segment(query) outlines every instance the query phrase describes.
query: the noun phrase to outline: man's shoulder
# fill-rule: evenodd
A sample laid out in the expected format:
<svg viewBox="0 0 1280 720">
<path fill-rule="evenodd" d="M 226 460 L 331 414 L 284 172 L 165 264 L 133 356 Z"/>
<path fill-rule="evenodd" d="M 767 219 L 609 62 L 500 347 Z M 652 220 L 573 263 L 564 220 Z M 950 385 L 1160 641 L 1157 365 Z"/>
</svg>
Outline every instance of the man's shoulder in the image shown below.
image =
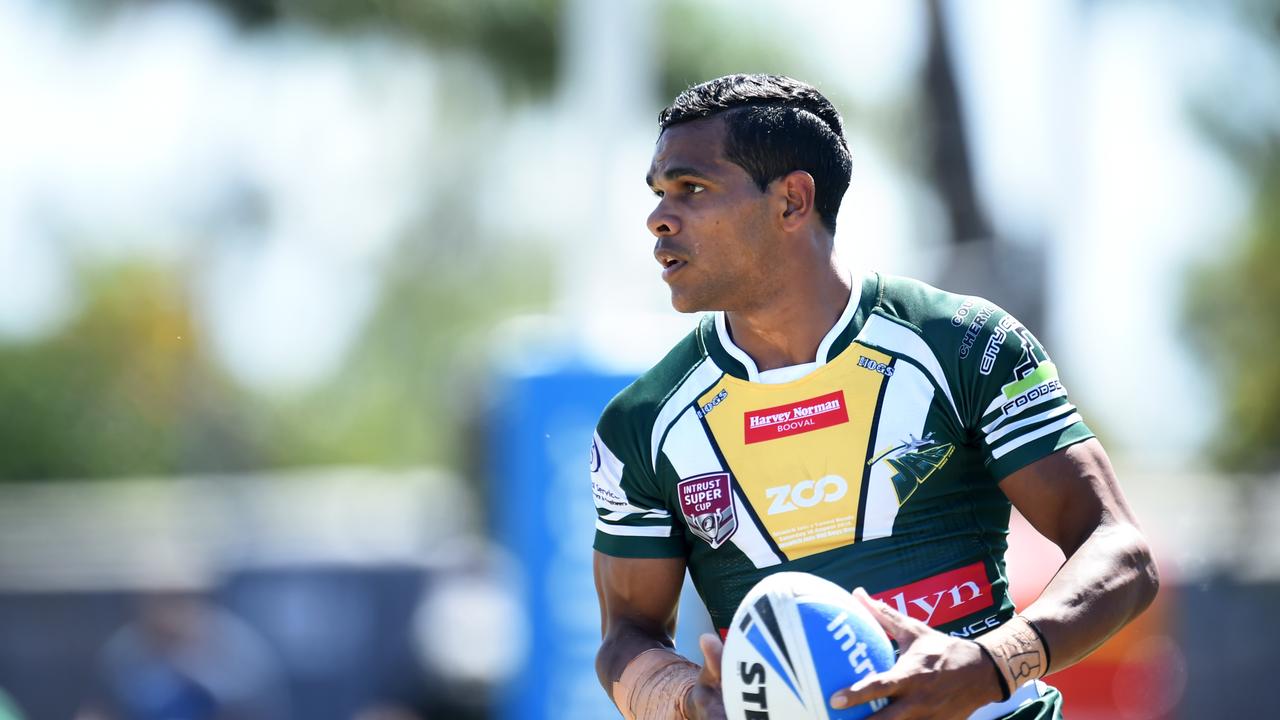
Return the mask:
<svg viewBox="0 0 1280 720">
<path fill-rule="evenodd" d="M 882 274 L 880 295 L 877 299 L 876 308 L 886 315 L 921 331 L 940 330 L 962 326 L 972 310 L 986 307 L 995 308 L 994 304 L 984 298 L 959 294 L 939 288 L 917 279 L 907 277 Z"/>
<path fill-rule="evenodd" d="M 912 278 L 882 275 L 879 294 L 874 312 L 913 332 L 939 363 L 944 372 L 965 374 L 975 367 L 986 368 L 986 364 L 978 365 L 966 361 L 975 354 L 983 355 L 995 334 L 998 338 L 994 343 L 998 346 L 1004 341 L 1006 332 L 997 329 L 1001 323 L 1016 322 L 994 302 L 982 297 L 951 292 Z"/>
<path fill-rule="evenodd" d="M 663 358 L 617 394 L 607 405 L 600 418 L 601 429 L 628 426 L 644 432 L 653 425 L 664 404 L 683 382 L 706 358 L 706 352 L 699 336 L 700 330 L 696 327 L 673 346 Z"/>
</svg>

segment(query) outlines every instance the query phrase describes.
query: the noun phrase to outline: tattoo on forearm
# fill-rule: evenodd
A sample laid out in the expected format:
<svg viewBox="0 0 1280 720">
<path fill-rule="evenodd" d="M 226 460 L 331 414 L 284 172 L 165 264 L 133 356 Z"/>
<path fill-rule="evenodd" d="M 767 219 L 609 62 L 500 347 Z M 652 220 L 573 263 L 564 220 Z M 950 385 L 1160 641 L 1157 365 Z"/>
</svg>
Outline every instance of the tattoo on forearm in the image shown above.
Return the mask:
<svg viewBox="0 0 1280 720">
<path fill-rule="evenodd" d="M 1040 672 L 1041 667 L 1040 656 L 1039 652 L 1025 652 L 1008 658 L 1007 663 L 1014 681 L 1019 685 L 1030 680 L 1036 679 L 1041 676 Z"/>
<path fill-rule="evenodd" d="M 1015 615 L 1011 620 L 990 633 L 978 639 L 990 652 L 1010 691 L 1015 690 L 1022 685 L 1044 676 L 1048 670 L 1048 658 L 1047 649 L 1040 635 L 1026 619 Z"/>
</svg>

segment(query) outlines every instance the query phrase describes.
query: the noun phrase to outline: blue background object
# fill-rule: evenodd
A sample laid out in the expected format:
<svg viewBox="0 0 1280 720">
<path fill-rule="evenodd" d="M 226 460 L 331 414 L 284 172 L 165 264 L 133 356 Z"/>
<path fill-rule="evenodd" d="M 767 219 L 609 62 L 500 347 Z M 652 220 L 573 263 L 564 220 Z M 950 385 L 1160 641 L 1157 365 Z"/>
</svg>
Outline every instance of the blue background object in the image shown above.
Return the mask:
<svg viewBox="0 0 1280 720">
<path fill-rule="evenodd" d="M 515 682 L 499 692 L 497 717 L 530 720 L 598 720 L 618 714 L 599 684 L 593 667 L 600 640 L 600 617 L 592 573 L 592 546 L 595 514 L 588 471 L 592 435 L 598 416 L 611 398 L 635 378 L 631 375 L 603 374 L 584 368 L 568 368 L 544 373 L 506 377 L 493 407 L 490 423 L 488 505 L 494 538 L 513 554 L 524 574 L 522 591 L 532 633 L 528 663 Z"/>
</svg>

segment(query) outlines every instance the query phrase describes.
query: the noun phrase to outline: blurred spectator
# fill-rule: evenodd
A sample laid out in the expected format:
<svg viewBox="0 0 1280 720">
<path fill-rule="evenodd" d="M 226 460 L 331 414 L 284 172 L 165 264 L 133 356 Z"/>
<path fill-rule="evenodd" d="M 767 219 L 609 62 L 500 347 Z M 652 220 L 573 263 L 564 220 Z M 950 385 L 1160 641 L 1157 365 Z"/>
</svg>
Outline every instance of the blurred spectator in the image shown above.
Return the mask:
<svg viewBox="0 0 1280 720">
<path fill-rule="evenodd" d="M 421 716 L 404 707 L 396 705 L 376 705 L 362 709 L 355 715 L 353 720 L 422 720 Z"/>
<path fill-rule="evenodd" d="M 186 595 L 156 595 L 142 599 L 138 618 L 118 631 L 106 643 L 99 659 L 97 690 L 78 714 L 78 720 L 273 720 L 288 716 L 288 702 L 282 674 L 264 639 L 241 619 L 199 597 Z"/>
</svg>

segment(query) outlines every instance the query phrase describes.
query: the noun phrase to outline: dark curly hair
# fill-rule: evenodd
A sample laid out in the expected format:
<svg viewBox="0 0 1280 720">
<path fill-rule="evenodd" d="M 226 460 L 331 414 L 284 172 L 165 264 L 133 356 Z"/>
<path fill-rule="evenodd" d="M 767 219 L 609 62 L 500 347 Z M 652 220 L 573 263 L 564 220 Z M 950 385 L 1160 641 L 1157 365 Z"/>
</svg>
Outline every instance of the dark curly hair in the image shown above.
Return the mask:
<svg viewBox="0 0 1280 720">
<path fill-rule="evenodd" d="M 851 180 L 851 158 L 843 132 L 841 118 L 832 104 L 815 87 L 789 77 L 764 74 L 733 74 L 695 85 L 678 94 L 672 104 L 659 113 L 659 124 L 663 130 L 682 123 L 721 115 L 726 123 L 725 157 L 745 169 L 763 192 L 772 181 L 796 170 L 808 172 L 816 181 L 815 206 L 825 227 L 834 234 L 838 209 Z"/>
</svg>

